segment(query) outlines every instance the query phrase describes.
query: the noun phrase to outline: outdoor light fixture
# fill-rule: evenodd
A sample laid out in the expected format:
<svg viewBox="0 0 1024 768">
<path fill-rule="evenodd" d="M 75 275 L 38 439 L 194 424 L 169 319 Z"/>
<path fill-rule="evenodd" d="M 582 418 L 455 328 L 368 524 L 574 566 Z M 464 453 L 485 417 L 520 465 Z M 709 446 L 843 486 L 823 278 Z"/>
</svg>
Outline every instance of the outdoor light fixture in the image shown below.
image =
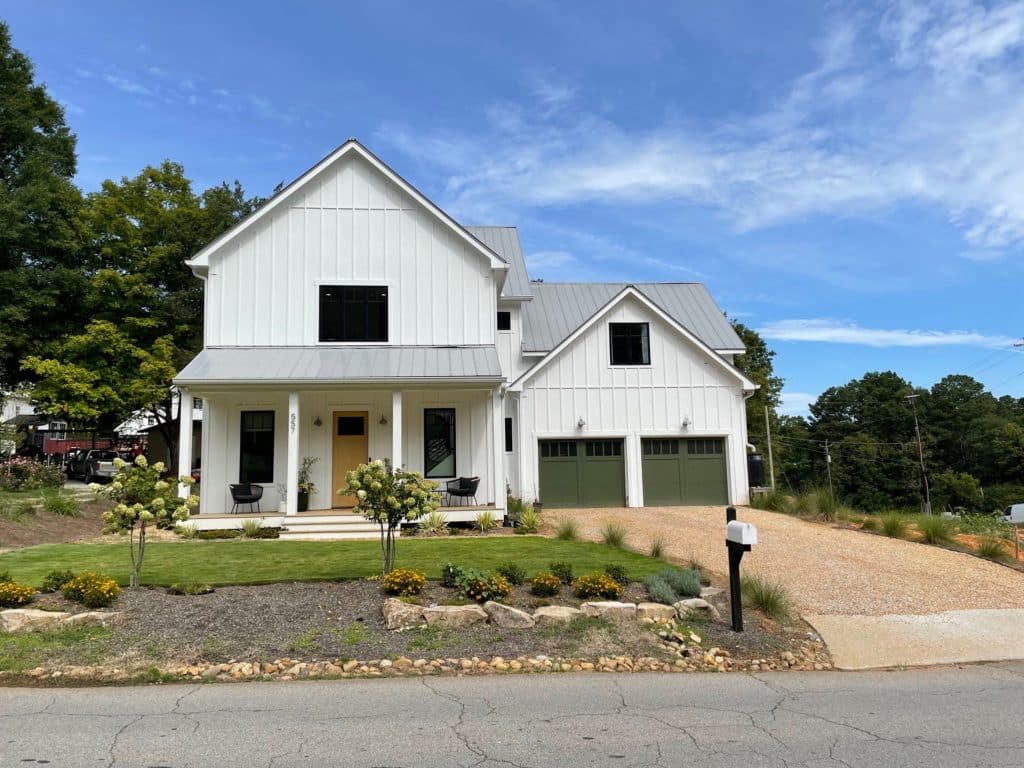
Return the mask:
<svg viewBox="0 0 1024 768">
<path fill-rule="evenodd" d="M 691 424 L 689 417 L 684 417 L 682 422 L 681 427 L 684 432 L 688 430 Z"/>
<path fill-rule="evenodd" d="M 581 429 L 585 427 L 586 423 L 582 416 L 578 418 L 577 426 L 580 430 Z"/>
<path fill-rule="evenodd" d="M 389 424 L 388 420 L 384 414 L 382 413 L 381 415 L 378 423 L 383 426 Z"/>
<path fill-rule="evenodd" d="M 318 414 L 313 421 L 313 425 L 317 427 L 321 427 L 323 423 L 319 415 Z"/>
</svg>

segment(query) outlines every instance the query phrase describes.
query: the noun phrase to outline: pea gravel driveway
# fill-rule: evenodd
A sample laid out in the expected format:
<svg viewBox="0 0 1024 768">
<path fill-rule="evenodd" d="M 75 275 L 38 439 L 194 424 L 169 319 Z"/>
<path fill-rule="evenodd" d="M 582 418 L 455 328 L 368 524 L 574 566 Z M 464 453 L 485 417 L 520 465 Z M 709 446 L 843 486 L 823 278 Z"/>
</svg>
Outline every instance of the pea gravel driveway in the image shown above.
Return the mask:
<svg viewBox="0 0 1024 768">
<path fill-rule="evenodd" d="M 877 616 L 889 614 L 925 614 L 964 609 L 1024 608 L 1024 574 L 972 556 L 925 545 L 805 521 L 777 513 L 741 508 L 738 519 L 756 524 L 760 543 L 742 561 L 745 572 L 761 574 L 786 587 L 801 614 L 820 614 Z M 697 558 L 708 570 L 725 575 L 728 570 L 725 542 L 725 515 L 723 507 L 670 507 L 664 508 L 552 510 L 545 515 L 550 521 L 564 515 L 577 519 L 584 539 L 598 540 L 600 526 L 612 519 L 628 526 L 627 545 L 644 552 L 657 533 L 665 538 L 667 554 L 676 559 Z"/>
</svg>

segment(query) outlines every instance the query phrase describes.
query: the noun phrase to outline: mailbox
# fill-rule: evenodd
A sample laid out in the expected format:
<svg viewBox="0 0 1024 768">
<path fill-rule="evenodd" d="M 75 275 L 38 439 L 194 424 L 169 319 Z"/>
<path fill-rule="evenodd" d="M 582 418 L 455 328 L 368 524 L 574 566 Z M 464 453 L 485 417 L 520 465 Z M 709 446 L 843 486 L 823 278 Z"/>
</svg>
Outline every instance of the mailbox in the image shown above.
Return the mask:
<svg viewBox="0 0 1024 768">
<path fill-rule="evenodd" d="M 752 524 L 734 520 L 727 523 L 727 541 L 742 545 L 753 545 L 757 544 L 757 532 L 756 527 Z"/>
</svg>

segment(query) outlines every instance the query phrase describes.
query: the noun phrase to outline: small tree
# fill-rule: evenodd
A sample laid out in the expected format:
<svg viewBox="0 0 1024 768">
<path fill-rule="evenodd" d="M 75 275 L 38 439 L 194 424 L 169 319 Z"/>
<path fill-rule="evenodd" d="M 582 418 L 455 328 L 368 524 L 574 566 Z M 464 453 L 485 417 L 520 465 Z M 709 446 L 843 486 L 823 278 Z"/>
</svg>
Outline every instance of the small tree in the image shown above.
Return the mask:
<svg viewBox="0 0 1024 768">
<path fill-rule="evenodd" d="M 162 527 L 172 527 L 178 522 L 189 519 L 189 510 L 198 504 L 198 497 L 191 494 L 186 499 L 178 498 L 176 483 L 162 479 L 164 464 L 159 462 L 149 465 L 145 457 L 140 455 L 130 464 L 120 459 L 113 460 L 119 471 L 107 487 L 92 483 L 93 490 L 115 502 L 115 507 L 104 513 L 105 533 L 127 533 L 129 537 L 131 567 L 129 587 L 138 587 L 145 553 L 147 527 L 152 524 Z M 182 477 L 177 481 L 190 487 L 193 482 L 191 477 Z"/>
<path fill-rule="evenodd" d="M 414 521 L 438 508 L 441 504 L 435 493 L 437 486 L 435 482 L 423 479 L 418 472 L 393 468 L 390 461 L 376 460 L 370 463 L 359 465 L 356 469 L 347 473 L 347 487 L 338 493 L 355 494 L 358 503 L 353 511 L 378 524 L 380 528 L 383 565 L 383 574 L 389 573 L 394 568 L 395 550 L 395 530 L 403 520 Z"/>
</svg>

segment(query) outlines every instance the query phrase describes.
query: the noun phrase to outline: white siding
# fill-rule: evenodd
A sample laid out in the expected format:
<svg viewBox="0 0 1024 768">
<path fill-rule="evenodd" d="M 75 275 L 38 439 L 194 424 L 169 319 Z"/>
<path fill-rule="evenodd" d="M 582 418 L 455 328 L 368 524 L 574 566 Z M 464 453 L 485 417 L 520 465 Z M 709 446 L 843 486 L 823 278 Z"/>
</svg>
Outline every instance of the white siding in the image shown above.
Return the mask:
<svg viewBox="0 0 1024 768">
<path fill-rule="evenodd" d="M 537 439 L 547 437 L 626 437 L 627 493 L 629 506 L 642 506 L 642 484 L 640 476 L 640 437 L 662 435 L 725 436 L 731 503 L 747 503 L 745 402 L 739 382 L 708 359 L 707 355 L 641 304 L 629 297 L 607 314 L 526 384 L 519 398 L 521 426 L 519 495 L 531 500 L 538 496 Z M 608 324 L 612 322 L 647 322 L 650 326 L 650 366 L 610 366 Z M 581 417 L 586 423 L 582 430 L 576 426 Z"/>
<path fill-rule="evenodd" d="M 528 359 L 522 356 L 522 314 L 519 302 L 499 302 L 497 311 L 509 311 L 511 318 L 511 331 L 496 331 L 496 346 L 503 374 L 509 382 L 513 381 L 536 360 L 532 358 Z"/>
<path fill-rule="evenodd" d="M 349 154 L 298 189 L 274 211 L 212 254 L 206 286 L 205 342 L 207 346 L 289 346 L 318 344 L 317 293 L 319 284 L 380 284 L 389 286 L 389 343 L 409 345 L 494 344 L 496 293 L 488 262 L 428 211 L 361 158 Z"/>
</svg>

